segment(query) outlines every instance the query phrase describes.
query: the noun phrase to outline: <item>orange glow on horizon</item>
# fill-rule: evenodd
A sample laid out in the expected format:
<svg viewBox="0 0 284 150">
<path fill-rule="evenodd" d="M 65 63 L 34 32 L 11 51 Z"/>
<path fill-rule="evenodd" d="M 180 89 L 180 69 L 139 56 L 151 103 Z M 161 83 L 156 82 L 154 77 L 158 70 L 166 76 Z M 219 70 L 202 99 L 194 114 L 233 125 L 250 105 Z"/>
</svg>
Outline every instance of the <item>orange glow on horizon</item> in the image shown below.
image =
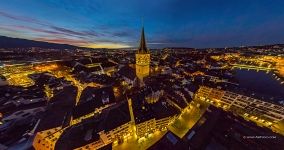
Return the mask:
<svg viewBox="0 0 284 150">
<path fill-rule="evenodd" d="M 85 47 L 94 48 L 129 48 L 130 46 L 129 45 L 114 43 L 95 43 L 97 44 L 93 44 L 85 45 Z"/>
</svg>

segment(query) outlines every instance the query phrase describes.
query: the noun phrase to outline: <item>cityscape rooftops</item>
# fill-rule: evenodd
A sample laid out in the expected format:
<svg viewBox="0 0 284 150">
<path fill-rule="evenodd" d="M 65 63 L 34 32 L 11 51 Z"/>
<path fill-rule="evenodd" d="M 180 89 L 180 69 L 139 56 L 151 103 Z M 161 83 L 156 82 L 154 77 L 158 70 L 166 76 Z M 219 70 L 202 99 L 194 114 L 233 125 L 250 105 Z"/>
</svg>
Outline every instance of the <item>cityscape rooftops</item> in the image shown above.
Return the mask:
<svg viewBox="0 0 284 150">
<path fill-rule="evenodd" d="M 62 134 L 57 141 L 55 147 L 55 149 L 72 149 L 80 147 L 87 144 L 91 143 L 100 139 L 100 137 L 98 133 L 99 132 L 97 129 L 100 124 L 100 120 L 95 118 L 90 119 L 83 121 L 85 122 L 75 125 L 71 126 L 65 129 Z M 90 134 L 88 138 L 85 136 L 89 133 Z"/>
<path fill-rule="evenodd" d="M 182 140 L 186 141 L 187 145 L 194 149 L 199 149 L 203 147 L 210 149 L 211 148 L 219 148 L 217 149 L 227 148 L 248 149 L 251 147 L 260 147 L 264 149 L 281 149 L 283 146 L 283 142 L 279 142 L 283 140 L 283 136 L 277 134 L 266 128 L 260 127 L 254 123 L 246 120 L 241 117 L 232 114 L 232 113 L 221 110 L 211 105 L 206 112 L 196 125 L 186 134 Z M 261 138 L 249 138 L 252 137 L 274 137 L 272 138 L 267 138 L 264 140 Z M 191 132 L 195 132 L 194 136 Z"/>
<path fill-rule="evenodd" d="M 163 97 L 159 99 L 156 103 L 152 104 L 148 104 L 145 100 L 145 94 L 143 97 L 143 93 L 141 93 L 134 95 L 132 98 L 132 103 L 133 111 L 135 118 L 135 122 L 137 123 L 141 123 L 147 120 L 154 119 L 152 118 L 159 119 L 172 116 L 177 114 L 179 113 L 178 109 L 177 109 L 168 103 Z"/>
<path fill-rule="evenodd" d="M 67 87 L 64 87 L 62 91 L 57 94 L 53 97 L 51 98 L 46 110 L 40 117 L 41 120 L 38 126 L 37 131 L 40 131 L 49 129 L 54 128 L 60 126 L 64 126 L 69 125 L 69 124 L 71 117 L 72 108 L 75 106 L 77 89 L 75 87 L 71 86 Z"/>
<path fill-rule="evenodd" d="M 106 109 L 106 110 L 102 112 L 103 118 L 104 118 L 102 122 L 103 125 L 101 126 L 103 131 L 107 132 L 124 124 L 130 122 L 130 115 L 127 101 L 124 101 L 116 105 Z"/>
<path fill-rule="evenodd" d="M 182 149 L 187 149 L 188 147 L 180 138 L 175 135 L 170 131 L 168 131 L 161 139 L 150 147 L 149 150 L 165 150 Z"/>
<path fill-rule="evenodd" d="M 122 69 L 121 67 L 117 73 L 120 74 L 120 75 L 125 77 L 131 80 L 134 80 L 136 77 L 135 70 L 131 67 L 128 65 L 123 66 Z"/>
<path fill-rule="evenodd" d="M 78 104 L 74 107 L 73 112 L 73 118 L 77 118 L 79 117 L 90 113 L 93 112 L 100 107 L 113 103 L 115 103 L 115 99 L 113 90 L 111 86 L 106 86 L 108 87 L 98 88 L 90 87 L 86 87 L 83 91 L 79 100 Z"/>
<path fill-rule="evenodd" d="M 98 114 L 90 118 L 84 120 L 80 123 L 76 125 L 71 126 L 64 130 L 63 134 L 60 137 L 57 143 L 56 144 L 56 148 L 61 149 L 72 149 L 80 147 L 101 139 L 100 138 L 99 132 L 103 131 L 107 132 L 129 122 L 130 122 L 130 118 L 127 100 L 122 102 L 114 106 L 112 106 L 106 109 L 100 114 Z"/>
</svg>

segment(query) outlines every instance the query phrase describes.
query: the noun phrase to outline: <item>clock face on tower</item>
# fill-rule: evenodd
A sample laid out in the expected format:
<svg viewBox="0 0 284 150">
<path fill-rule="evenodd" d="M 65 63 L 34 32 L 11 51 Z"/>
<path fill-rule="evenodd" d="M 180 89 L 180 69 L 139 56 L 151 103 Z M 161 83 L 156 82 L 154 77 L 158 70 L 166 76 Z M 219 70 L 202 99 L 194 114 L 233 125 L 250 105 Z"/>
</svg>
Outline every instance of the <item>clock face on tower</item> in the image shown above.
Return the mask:
<svg viewBox="0 0 284 150">
<path fill-rule="evenodd" d="M 136 54 L 136 64 L 139 65 L 149 65 L 150 63 L 150 54 Z"/>
</svg>

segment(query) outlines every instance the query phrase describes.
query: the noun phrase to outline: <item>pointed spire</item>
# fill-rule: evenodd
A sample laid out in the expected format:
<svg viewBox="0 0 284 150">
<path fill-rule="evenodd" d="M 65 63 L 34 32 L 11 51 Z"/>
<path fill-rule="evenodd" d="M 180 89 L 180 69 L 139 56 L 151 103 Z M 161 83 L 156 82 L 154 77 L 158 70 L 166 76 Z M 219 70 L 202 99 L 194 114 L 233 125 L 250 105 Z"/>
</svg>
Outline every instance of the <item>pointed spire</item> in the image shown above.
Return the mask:
<svg viewBox="0 0 284 150">
<path fill-rule="evenodd" d="M 148 49 L 147 49 L 145 37 L 144 32 L 144 25 L 142 28 L 141 38 L 140 39 L 140 43 L 138 51 L 138 53 L 148 53 Z"/>
</svg>

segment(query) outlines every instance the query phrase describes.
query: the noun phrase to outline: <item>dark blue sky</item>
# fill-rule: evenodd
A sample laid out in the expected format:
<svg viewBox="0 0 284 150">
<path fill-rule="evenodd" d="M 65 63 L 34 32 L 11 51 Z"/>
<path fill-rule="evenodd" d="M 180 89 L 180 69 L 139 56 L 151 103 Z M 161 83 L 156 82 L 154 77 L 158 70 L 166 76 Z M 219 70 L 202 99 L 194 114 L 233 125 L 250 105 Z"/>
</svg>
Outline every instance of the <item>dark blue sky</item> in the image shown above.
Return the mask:
<svg viewBox="0 0 284 150">
<path fill-rule="evenodd" d="M 275 43 L 284 43 L 284 0 L 138 0 L 33 0 L 0 0 L 0 34 L 2 35 L 36 40 L 71 44 L 80 46 L 99 47 L 136 47 L 138 44 L 143 17 L 147 41 L 150 48 L 159 47 L 175 46 L 180 47 L 219 47 L 249 45 L 259 45 Z"/>
</svg>

